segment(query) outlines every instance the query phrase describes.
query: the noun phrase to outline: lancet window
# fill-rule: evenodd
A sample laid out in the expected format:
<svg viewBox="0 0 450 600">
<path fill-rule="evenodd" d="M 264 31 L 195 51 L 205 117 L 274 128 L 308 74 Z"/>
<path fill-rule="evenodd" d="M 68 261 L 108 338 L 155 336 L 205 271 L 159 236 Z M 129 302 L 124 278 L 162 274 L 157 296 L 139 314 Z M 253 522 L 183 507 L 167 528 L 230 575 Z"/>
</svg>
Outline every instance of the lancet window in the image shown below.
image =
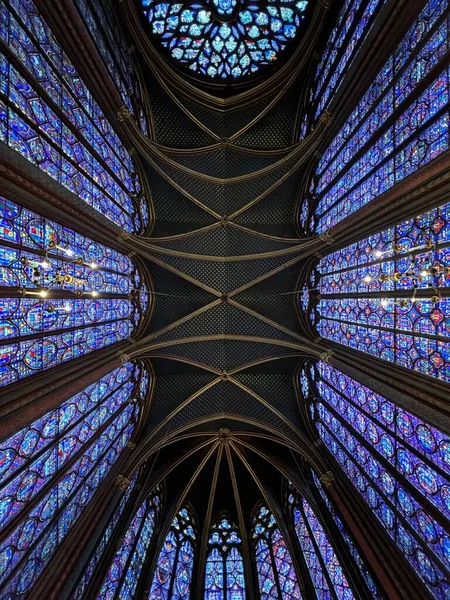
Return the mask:
<svg viewBox="0 0 450 600">
<path fill-rule="evenodd" d="M 141 376 L 144 367 L 136 363 L 128 363 L 114 371 L 2 443 L 1 447 L 2 467 L 1 477 L 0 516 L 2 535 L 0 546 L 0 585 L 3 592 L 17 598 L 28 598 L 33 585 L 89 503 L 132 436 L 139 414 L 139 406 L 148 390 L 143 388 Z"/>
<path fill-rule="evenodd" d="M 245 588 L 244 567 L 242 553 L 242 542 L 238 528 L 228 519 L 224 517 L 215 523 L 210 530 L 208 542 L 208 552 L 206 564 L 204 600 L 246 600 Z"/>
<path fill-rule="evenodd" d="M 143 230 L 147 224 L 148 209 L 142 219 L 138 201 L 142 196 L 141 185 L 135 171 L 131 157 L 46 23 L 31 0 L 9 0 L 2 12 L 2 25 L 0 35 L 5 43 L 4 51 L 0 56 L 0 68 L 2 75 L 2 84 L 0 88 L 0 139 L 103 215 L 127 231 L 134 233 Z"/>
<path fill-rule="evenodd" d="M 315 103 L 315 119 L 317 119 L 332 99 L 339 87 L 345 74 L 373 25 L 378 9 L 383 6 L 386 0 L 346 0 L 339 13 L 336 24 L 332 31 L 326 47 L 316 72 L 313 99 Z"/>
<path fill-rule="evenodd" d="M 290 486 L 288 501 L 295 530 L 315 591 L 318 600 L 327 600 L 331 597 L 335 600 L 351 600 L 355 597 L 329 538 L 311 506 L 304 498 L 300 498 L 294 487 Z"/>
<path fill-rule="evenodd" d="M 133 262 L 127 257 L 53 221 L 0 197 L 0 211 L 2 215 L 0 222 L 0 293 L 3 298 L 0 313 L 0 386 L 5 385 L 127 338 L 135 331 L 148 306 L 147 287 Z"/>
<path fill-rule="evenodd" d="M 81 600 L 85 597 L 86 591 L 110 541 L 126 508 L 131 495 L 135 488 L 139 473 L 137 471 L 132 478 L 128 487 L 122 496 L 101 536 L 100 540 L 92 554 L 79 580 L 73 593 L 73 600 Z"/>
<path fill-rule="evenodd" d="M 449 595 L 450 555 L 449 519 L 450 515 L 449 438 L 439 430 L 326 363 L 320 362 L 312 371 L 315 392 L 310 397 L 312 417 L 320 437 L 337 462 L 400 550 L 435 598 L 442 600 Z"/>
<path fill-rule="evenodd" d="M 302 599 L 293 562 L 283 536 L 272 514 L 266 506 L 261 506 L 253 520 L 252 538 L 258 576 L 259 587 L 261 600 L 277 600 Z"/>
<path fill-rule="evenodd" d="M 449 331 L 450 301 L 448 297 L 450 285 L 450 229 L 449 218 L 450 204 L 446 204 L 329 255 L 320 261 L 318 271 L 321 276 L 318 285 L 321 298 L 317 306 L 318 330 L 322 337 L 402 366 L 445 381 L 450 381 L 450 356 Z"/>
<path fill-rule="evenodd" d="M 449 74 L 446 57 L 449 51 L 448 40 L 448 0 L 430 0 L 395 51 L 390 57 L 319 161 L 310 189 L 316 203 L 315 218 L 315 230 L 319 233 L 327 230 L 377 197 L 449 148 Z"/>
<path fill-rule="evenodd" d="M 141 98 L 137 97 L 138 89 L 133 80 L 132 75 L 134 69 L 132 60 L 123 33 L 120 28 L 115 12 L 113 3 L 109 0 L 98 2 L 90 0 L 75 0 L 75 4 L 86 27 L 103 61 L 108 72 L 124 103 L 134 116 L 138 116 L 143 134 L 149 134 L 145 115 L 138 105 Z"/>
<path fill-rule="evenodd" d="M 344 540 L 348 549 L 360 572 L 367 586 L 372 598 L 375 600 L 380 600 L 385 597 L 381 593 L 370 572 L 365 561 L 362 557 L 352 537 L 342 521 L 338 513 L 331 500 L 327 494 L 326 490 L 319 480 L 316 474 L 312 470 L 312 477 L 315 485 Z M 305 373 L 302 374 L 306 377 Z"/>
<path fill-rule="evenodd" d="M 128 599 L 132 600 L 135 596 L 137 586 L 150 543 L 152 539 L 161 502 L 159 494 L 155 492 L 141 504 L 131 521 L 120 545 L 114 557 L 105 579 L 97 596 L 98 600 Z"/>
<path fill-rule="evenodd" d="M 195 545 L 197 537 L 193 516 L 189 508 L 183 507 L 174 519 L 159 554 L 150 590 L 149 600 L 189 600 L 191 593 L 191 586 L 195 554 Z"/>
</svg>

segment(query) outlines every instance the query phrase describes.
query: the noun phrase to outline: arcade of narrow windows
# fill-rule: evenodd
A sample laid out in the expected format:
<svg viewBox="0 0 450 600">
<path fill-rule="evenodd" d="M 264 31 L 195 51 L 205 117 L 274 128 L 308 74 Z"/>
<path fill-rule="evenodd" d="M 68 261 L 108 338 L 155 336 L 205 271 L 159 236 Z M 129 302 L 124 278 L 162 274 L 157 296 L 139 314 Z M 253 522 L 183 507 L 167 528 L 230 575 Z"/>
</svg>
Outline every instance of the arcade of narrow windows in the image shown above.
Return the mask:
<svg viewBox="0 0 450 600">
<path fill-rule="evenodd" d="M 73 57 L 73 32 L 63 41 L 52 12 L 42 1 L 3 0 L 0 11 L 0 143 L 5 155 L 20 154 L 24 178 L 0 185 L 0 414 L 6 426 L 0 425 L 0 600 L 41 599 L 47 578 L 61 575 L 60 598 L 117 600 L 349 600 L 365 598 L 405 600 L 404 581 L 418 587 L 418 598 L 450 599 L 450 238 L 450 205 L 446 189 L 408 209 L 395 203 L 380 227 L 357 233 L 359 215 L 376 211 L 379 200 L 445 158 L 450 144 L 449 1 L 422 1 L 407 29 L 392 42 L 371 82 L 304 170 L 309 178 L 299 205 L 298 243 L 321 237 L 330 243 L 314 256 L 305 244 L 309 267 L 299 273 L 296 306 L 314 335 L 300 334 L 307 348 L 295 370 L 300 433 L 322 462 L 295 457 L 295 473 L 280 462 L 276 489 L 264 490 L 248 510 L 229 456 L 239 457 L 238 443 L 222 435 L 211 449 L 226 447 L 235 510 L 224 510 L 217 499 L 201 510 L 175 488 L 173 474 L 157 461 L 175 439 L 160 414 L 149 417 L 158 380 L 147 352 L 142 351 L 156 296 L 144 253 L 130 251 L 129 236 L 148 236 L 152 226 L 151 178 L 107 102 Z M 285 60 L 306 29 L 313 2 L 268 1 L 263 9 L 243 1 L 216 0 L 186 5 L 143 1 L 139 8 L 148 34 L 174 68 L 214 85 L 263 75 L 276 59 Z M 326 109 L 332 111 L 350 73 L 367 47 L 390 0 L 347 0 L 340 2 L 312 78 L 297 134 L 303 142 L 313 135 Z M 113 89 L 142 133 L 150 138 L 153 125 L 143 77 L 109 1 L 71 0 L 70 5 Z M 37 168 L 49 179 L 34 182 L 36 187 L 61 189 L 59 205 L 22 183 L 33 178 Z M 161 430 L 144 451 L 151 418 Z M 366 519 L 375 534 L 364 543 L 364 530 L 357 525 Z M 332 238 L 342 224 L 348 225 L 349 239 Z M 384 378 L 368 377 L 373 364 L 388 374 Z M 395 574 L 378 563 L 399 563 Z M 217 369 L 210 371 L 225 380 L 230 375 Z M 316 346 L 326 349 L 317 360 Z"/>
</svg>

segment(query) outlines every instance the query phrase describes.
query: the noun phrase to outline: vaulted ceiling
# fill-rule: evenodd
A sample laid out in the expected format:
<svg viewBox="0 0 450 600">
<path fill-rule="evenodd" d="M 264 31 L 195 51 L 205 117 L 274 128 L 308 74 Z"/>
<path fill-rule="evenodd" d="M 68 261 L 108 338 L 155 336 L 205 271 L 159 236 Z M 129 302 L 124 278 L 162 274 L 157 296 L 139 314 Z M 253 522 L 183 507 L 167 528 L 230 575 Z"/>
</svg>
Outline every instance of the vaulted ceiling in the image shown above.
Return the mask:
<svg viewBox="0 0 450 600">
<path fill-rule="evenodd" d="M 296 372 L 300 359 L 320 354 L 299 324 L 299 279 L 319 240 L 307 240 L 296 226 L 299 200 L 306 174 L 305 167 L 328 125 L 324 118 L 304 141 L 299 141 L 299 127 L 308 79 L 308 63 L 319 31 L 314 30 L 302 41 L 304 52 L 299 61 L 300 46 L 293 54 L 295 76 L 279 81 L 277 73 L 266 81 L 242 90 L 221 89 L 222 98 L 189 84 L 187 89 L 168 63 L 161 65 L 138 42 L 147 106 L 151 112 L 151 135 L 144 136 L 124 113 L 123 124 L 144 161 L 154 205 L 154 225 L 148 238 L 129 237 L 126 242 L 146 258 L 153 282 L 154 306 L 149 328 L 135 346 L 137 355 L 150 357 L 156 377 L 144 442 L 136 449 L 140 462 L 159 451 L 157 466 L 150 484 L 158 483 L 165 474 L 167 486 L 177 487 L 175 498 L 187 495 L 200 511 L 236 510 L 232 481 L 247 503 L 248 515 L 253 502 L 283 476 L 290 470 L 301 455 L 317 460 L 304 425 L 296 391 Z M 224 438 L 231 440 L 231 446 L 241 457 L 237 462 L 219 448 Z M 209 510 L 202 490 L 212 487 L 216 490 L 216 500 L 209 500 Z M 213 460 L 201 461 L 217 452 L 216 468 Z M 244 457 L 249 452 L 251 461 L 246 468 Z M 258 470 L 267 483 L 260 486 Z M 323 6 L 319 5 L 315 13 L 323 16 Z M 217 479 L 217 468 L 225 473 Z"/>
</svg>

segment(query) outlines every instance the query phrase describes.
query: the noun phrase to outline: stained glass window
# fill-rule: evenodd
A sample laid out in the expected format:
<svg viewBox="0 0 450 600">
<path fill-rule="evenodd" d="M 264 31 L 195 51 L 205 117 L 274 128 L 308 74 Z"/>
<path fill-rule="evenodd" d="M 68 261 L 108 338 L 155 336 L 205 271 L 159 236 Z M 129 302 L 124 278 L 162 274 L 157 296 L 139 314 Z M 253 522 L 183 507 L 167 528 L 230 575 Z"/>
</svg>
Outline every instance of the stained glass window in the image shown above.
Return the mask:
<svg viewBox="0 0 450 600">
<path fill-rule="evenodd" d="M 150 590 L 149 600 L 189 600 L 191 591 L 191 584 L 193 571 L 196 535 L 194 521 L 190 510 L 185 506 L 178 513 L 172 523 L 162 548 L 159 554 Z"/>
<path fill-rule="evenodd" d="M 435 598 L 443 600 L 450 595 L 450 541 L 448 524 L 450 515 L 449 438 L 417 417 L 327 364 L 319 362 L 316 383 L 318 400 L 313 402 L 313 416 L 319 436 L 400 550 Z"/>
<path fill-rule="evenodd" d="M 132 478 L 129 485 L 115 509 L 103 533 L 97 546 L 92 554 L 86 567 L 73 593 L 72 600 L 81 600 L 84 596 L 87 589 L 91 581 L 93 575 L 100 561 L 123 514 L 132 493 L 135 487 L 138 476 L 138 471 Z"/>
<path fill-rule="evenodd" d="M 290 491 L 288 499 L 294 526 L 297 536 L 315 591 L 318 600 L 327 600 L 332 597 L 341 600 L 351 600 L 355 597 L 329 538 L 311 506 L 306 500 L 299 497 L 294 487 L 289 485 Z"/>
<path fill-rule="evenodd" d="M 139 294 L 142 279 L 134 264 L 129 258 L 78 233 L 0 197 L 0 290 L 4 289 L 0 310 L 0 387 L 129 337 L 135 330 L 148 304 L 148 292 L 144 286 Z"/>
<path fill-rule="evenodd" d="M 96 600 L 111 600 L 115 598 L 122 600 L 132 600 L 137 586 L 149 545 L 153 536 L 157 515 L 160 505 L 160 500 L 157 492 L 142 503 L 130 523 L 119 547 L 114 557 Z"/>
<path fill-rule="evenodd" d="M 227 518 L 222 518 L 213 525 L 209 533 L 207 562 L 206 563 L 204 600 L 246 600 L 245 587 L 244 568 L 242 554 L 242 541 L 237 527 Z"/>
<path fill-rule="evenodd" d="M 140 232 L 146 225 L 141 218 L 138 200 L 142 195 L 139 179 L 136 174 L 131 157 L 36 8 L 31 0 L 11 0 L 1 14 L 2 24 L 0 35 L 5 43 L 4 53 L 0 55 L 0 70 L 2 74 L 0 90 L 0 139 L 102 214 L 129 232 Z"/>
<path fill-rule="evenodd" d="M 111 5 L 89 0 L 75 0 L 76 6 L 109 73 L 123 101 L 130 111 L 134 112 L 134 107 L 130 97 L 130 92 L 134 88 L 131 77 L 133 70 L 131 57 L 126 46 L 124 37 L 120 30 Z"/>
<path fill-rule="evenodd" d="M 5 597 L 29 598 L 31 588 L 98 489 L 131 437 L 139 414 L 139 402 L 129 402 L 136 397 L 138 401 L 147 390 L 140 387 L 142 367 L 137 364 L 127 363 L 30 425 L 1 444 L 1 475 L 0 522 L 5 536 L 0 546 L 0 585 Z"/>
<path fill-rule="evenodd" d="M 321 275 L 319 283 L 320 300 L 316 309 L 320 318 L 317 326 L 321 336 L 399 365 L 450 382 L 450 351 L 449 334 L 450 300 L 447 296 L 450 285 L 450 229 L 449 218 L 450 204 L 446 204 L 331 254 L 320 261 L 318 270 Z"/>
<path fill-rule="evenodd" d="M 202 3 L 173 4 L 160 2 L 156 0 L 141 0 L 144 14 L 151 27 L 152 34 L 157 38 L 173 59 L 196 73 L 219 79 L 236 78 L 257 72 L 262 67 L 275 61 L 297 35 L 310 0 L 270 0 L 266 3 L 254 4 L 245 0 L 206 0 Z"/>
<path fill-rule="evenodd" d="M 366 38 L 374 22 L 378 10 L 382 7 L 386 0 L 345 0 L 339 14 L 316 72 L 313 98 L 315 102 L 315 119 L 319 116 L 329 103 L 340 86 L 343 78 L 363 42 Z"/>
<path fill-rule="evenodd" d="M 0 443 L 0 483 L 2 487 L 0 494 L 0 524 L 4 526 L 19 513 L 34 496 L 51 481 L 54 475 L 101 430 L 114 415 L 122 410 L 137 388 L 142 369 L 138 364 L 128 363 L 113 371 L 71 398 L 4 441 Z M 25 484 L 26 492 L 21 489 Z"/>
<path fill-rule="evenodd" d="M 252 539 L 255 554 L 261 600 L 289 600 L 302 599 L 292 559 L 281 532 L 277 525 L 274 517 L 267 507 L 262 506 L 253 519 Z"/>
<path fill-rule="evenodd" d="M 352 537 L 342 521 L 331 500 L 328 496 L 326 491 L 316 474 L 312 472 L 313 481 L 324 502 L 340 532 L 345 542 L 350 553 L 363 577 L 373 599 L 376 600 L 380 600 L 384 597 L 379 590 L 365 562 L 356 546 Z"/>
<path fill-rule="evenodd" d="M 449 70 L 442 67 L 442 59 L 448 51 L 448 0 L 430 0 L 395 51 L 390 57 L 319 161 L 310 189 L 311 195 L 316 199 L 316 232 L 323 232 L 367 204 L 449 148 Z"/>
</svg>

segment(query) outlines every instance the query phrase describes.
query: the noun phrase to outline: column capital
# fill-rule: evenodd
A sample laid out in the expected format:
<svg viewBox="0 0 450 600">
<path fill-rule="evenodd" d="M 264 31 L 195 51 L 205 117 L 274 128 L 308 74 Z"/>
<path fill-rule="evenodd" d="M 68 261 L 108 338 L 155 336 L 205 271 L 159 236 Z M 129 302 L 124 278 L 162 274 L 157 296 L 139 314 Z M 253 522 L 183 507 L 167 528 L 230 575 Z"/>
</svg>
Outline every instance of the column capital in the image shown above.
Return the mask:
<svg viewBox="0 0 450 600">
<path fill-rule="evenodd" d="M 334 481 L 334 476 L 332 472 L 331 471 L 327 471 L 327 472 L 319 477 L 319 481 L 326 487 L 330 487 L 331 485 Z"/>
</svg>

